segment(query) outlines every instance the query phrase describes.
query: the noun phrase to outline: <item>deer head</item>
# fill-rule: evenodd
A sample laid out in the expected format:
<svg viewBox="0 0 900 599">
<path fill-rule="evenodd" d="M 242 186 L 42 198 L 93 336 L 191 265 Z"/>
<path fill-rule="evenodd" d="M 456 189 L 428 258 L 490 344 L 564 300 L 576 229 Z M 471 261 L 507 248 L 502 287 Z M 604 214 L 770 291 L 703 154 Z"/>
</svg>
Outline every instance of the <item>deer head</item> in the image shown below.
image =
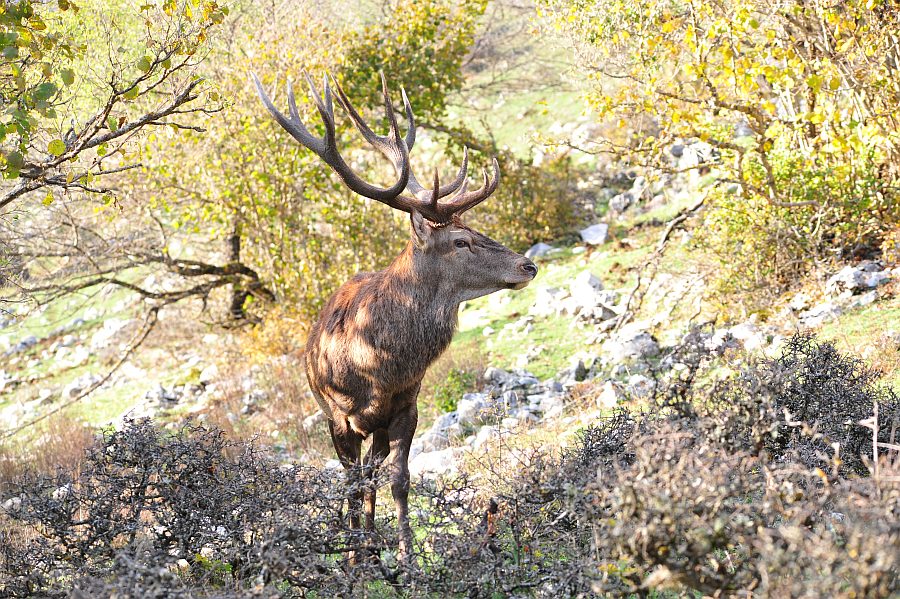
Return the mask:
<svg viewBox="0 0 900 599">
<path fill-rule="evenodd" d="M 260 98 L 277 122 L 301 144 L 314 152 L 335 171 L 349 189 L 360 195 L 383 203 L 410 214 L 411 226 L 411 247 L 414 254 L 414 269 L 437 285 L 445 285 L 456 303 L 485 295 L 504 288 L 521 289 L 537 275 L 537 268 L 532 262 L 495 241 L 463 224 L 461 215 L 489 197 L 498 187 L 500 175 L 498 161 L 493 159 L 491 176 L 483 169 L 483 185 L 477 190 L 468 190 L 468 149 L 464 148 L 462 164 L 456 176 L 449 184 L 442 186 L 436 168 L 432 189 L 422 186 L 411 170 L 409 154 L 415 144 L 416 128 L 412 108 L 404 89 L 402 95 L 408 127 L 405 136 L 401 137 L 385 78 L 381 73 L 382 89 L 390 130 L 386 137 L 373 132 L 350 102 L 339 83 L 329 75 L 324 78 L 324 100 L 309 76 L 305 74 L 312 98 L 323 120 L 325 132 L 322 139 L 314 137 L 300 120 L 291 83 L 287 83 L 288 117 L 275 107 L 256 75 L 252 77 Z M 329 77 L 334 86 L 337 101 L 349 116 L 364 139 L 382 153 L 393 165 L 397 178 L 393 185 L 382 188 L 362 180 L 344 161 L 337 148 L 333 100 Z"/>
</svg>

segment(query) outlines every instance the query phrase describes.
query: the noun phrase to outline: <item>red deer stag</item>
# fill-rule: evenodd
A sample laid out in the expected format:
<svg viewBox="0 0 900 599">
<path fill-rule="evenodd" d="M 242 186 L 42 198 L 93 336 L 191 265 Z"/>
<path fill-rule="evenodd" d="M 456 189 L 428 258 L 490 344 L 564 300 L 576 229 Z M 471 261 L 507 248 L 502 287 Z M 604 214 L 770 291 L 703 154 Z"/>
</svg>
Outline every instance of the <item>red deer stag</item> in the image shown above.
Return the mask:
<svg viewBox="0 0 900 599">
<path fill-rule="evenodd" d="M 350 527 L 359 529 L 361 501 L 365 495 L 365 527 L 370 531 L 374 529 L 375 486 L 371 481 L 375 470 L 385 459 L 391 468 L 390 481 L 399 524 L 399 557 L 409 559 L 413 535 L 408 521 L 409 453 L 417 424 L 417 396 L 426 370 L 448 346 L 456 328 L 459 303 L 503 289 L 522 289 L 538 274 L 533 262 L 463 224 L 459 215 L 491 196 L 499 183 L 499 167 L 495 158 L 490 180 L 485 170 L 483 187 L 473 191 L 467 190 L 467 150 L 456 178 L 446 186 L 440 186 L 436 171 L 432 190 L 424 188 L 411 172 L 409 154 L 415 142 L 416 130 L 410 103 L 403 91 L 408 130 L 402 139 L 383 75 L 382 86 L 390 133 L 383 137 L 374 133 L 351 104 L 340 85 L 332 78 L 337 100 L 364 138 L 390 160 L 397 174 L 397 182 L 385 189 L 365 182 L 347 165 L 337 149 L 331 89 L 326 77 L 323 100 L 307 74 L 312 96 L 324 122 L 324 138 L 315 138 L 301 122 L 290 82 L 288 88 L 289 117 L 279 112 L 254 74 L 253 79 L 262 102 L 279 124 L 301 144 L 316 153 L 356 193 L 410 214 L 412 236 L 404 251 L 383 271 L 358 274 L 332 296 L 312 328 L 306 346 L 306 371 L 313 394 L 326 415 L 335 450 L 351 481 Z M 370 435 L 374 438 L 364 463 L 360 465 L 361 443 Z"/>
</svg>

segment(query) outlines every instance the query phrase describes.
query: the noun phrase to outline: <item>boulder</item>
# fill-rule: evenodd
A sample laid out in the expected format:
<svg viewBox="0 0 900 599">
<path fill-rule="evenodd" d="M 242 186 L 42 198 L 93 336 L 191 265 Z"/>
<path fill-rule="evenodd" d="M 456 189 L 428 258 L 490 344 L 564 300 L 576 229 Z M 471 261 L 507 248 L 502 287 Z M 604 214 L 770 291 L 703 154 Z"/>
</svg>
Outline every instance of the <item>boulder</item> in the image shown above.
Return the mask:
<svg viewBox="0 0 900 599">
<path fill-rule="evenodd" d="M 451 447 L 436 451 L 424 451 L 418 455 L 409 462 L 409 470 L 411 475 L 431 479 L 444 475 L 449 475 L 456 472 L 458 468 L 457 463 L 457 457 L 461 449 Z"/>
<path fill-rule="evenodd" d="M 628 392 L 631 397 L 645 399 L 650 397 L 656 385 L 655 381 L 643 375 L 636 374 L 629 377 L 627 383 Z"/>
<path fill-rule="evenodd" d="M 486 395 L 477 393 L 470 393 L 464 395 L 457 404 L 458 423 L 464 427 L 473 426 L 480 423 L 482 414 L 487 405 L 487 399 Z"/>
<path fill-rule="evenodd" d="M 891 275 L 876 262 L 870 261 L 855 265 L 848 265 L 827 280 L 826 285 L 826 290 L 830 295 L 855 294 L 876 287 L 891 279 Z"/>
<path fill-rule="evenodd" d="M 644 331 L 628 331 L 622 330 L 614 337 L 606 341 L 602 347 L 603 352 L 607 354 L 612 362 L 617 363 L 629 359 L 643 359 L 656 356 L 660 351 L 659 345 L 652 335 Z"/>
<path fill-rule="evenodd" d="M 836 319 L 843 311 L 840 306 L 833 302 L 824 302 L 813 307 L 806 311 L 800 313 L 799 318 L 804 325 L 811 327 L 817 327 L 826 322 Z"/>
<path fill-rule="evenodd" d="M 540 242 L 535 244 L 524 253 L 525 257 L 532 259 L 540 258 L 545 256 L 554 249 L 553 247 L 548 244 Z"/>
<path fill-rule="evenodd" d="M 600 392 L 595 399 L 596 405 L 598 408 L 605 409 L 614 409 L 624 397 L 617 383 L 611 380 L 607 380 L 603 385 Z"/>
<path fill-rule="evenodd" d="M 598 223 L 581 230 L 580 235 L 584 242 L 589 245 L 601 245 L 607 241 L 609 225 L 606 223 Z"/>
<path fill-rule="evenodd" d="M 537 289 L 534 303 L 529 310 L 529 314 L 536 316 L 547 316 L 559 313 L 560 309 L 561 301 L 570 295 L 568 291 L 555 287 L 542 287 Z"/>
</svg>

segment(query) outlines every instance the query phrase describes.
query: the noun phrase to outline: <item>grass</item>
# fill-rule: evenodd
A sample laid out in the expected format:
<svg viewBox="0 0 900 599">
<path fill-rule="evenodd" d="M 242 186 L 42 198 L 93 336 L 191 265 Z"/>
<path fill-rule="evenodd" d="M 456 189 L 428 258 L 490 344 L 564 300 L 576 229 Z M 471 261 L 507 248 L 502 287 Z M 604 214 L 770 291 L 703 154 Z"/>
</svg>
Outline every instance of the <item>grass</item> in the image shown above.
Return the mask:
<svg viewBox="0 0 900 599">
<path fill-rule="evenodd" d="M 839 350 L 862 356 L 870 365 L 885 374 L 881 382 L 900 392 L 900 351 L 897 340 L 888 338 L 887 333 L 892 330 L 894 334 L 900 334 L 900 297 L 896 296 L 841 315 L 839 319 L 825 324 L 818 332 L 819 339 L 833 341 Z"/>
</svg>

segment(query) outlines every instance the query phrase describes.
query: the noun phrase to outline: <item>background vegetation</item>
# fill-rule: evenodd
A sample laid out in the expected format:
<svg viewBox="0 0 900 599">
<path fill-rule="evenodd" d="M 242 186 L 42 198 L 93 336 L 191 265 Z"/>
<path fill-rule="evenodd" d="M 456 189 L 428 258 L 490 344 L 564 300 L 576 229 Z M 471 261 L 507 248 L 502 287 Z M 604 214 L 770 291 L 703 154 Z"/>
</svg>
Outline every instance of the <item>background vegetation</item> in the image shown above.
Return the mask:
<svg viewBox="0 0 900 599">
<path fill-rule="evenodd" d="M 878 264 L 879 272 L 900 272 L 899 1 L 850 1 L 510 0 L 0 0 L 0 414 L 30 414 L 0 425 L 0 596 L 300 596 L 770 596 L 891 597 L 898 593 L 898 445 L 900 358 L 898 283 L 883 285 L 821 329 L 821 337 L 787 336 L 768 355 L 731 351 L 736 318 L 753 327 L 776 321 L 798 327 L 799 314 L 827 297 L 825 279 L 845 266 Z M 407 216 L 356 196 L 276 124 L 257 98 L 249 77 L 255 72 L 281 109 L 293 84 L 301 119 L 321 135 L 320 117 L 307 93 L 305 71 L 318 83 L 331 72 L 375 131 L 387 130 L 378 72 L 386 74 L 396 110 L 407 92 L 419 126 L 412 164 L 421 181 L 455 172 L 467 147 L 473 173 L 498 157 L 502 186 L 466 222 L 519 252 L 541 241 L 558 246 L 539 258 L 540 280 L 520 293 L 501 293 L 464 305 L 454 346 L 428 373 L 420 397 L 420 429 L 457 408 L 464 395 L 485 389 L 485 367 L 526 367 L 541 379 L 566 380 L 568 417 L 496 436 L 486 456 L 466 458 L 458 477 L 418 481 L 414 491 L 415 569 L 396 564 L 393 516 L 380 513 L 374 536 L 349 529 L 341 512 L 345 481 L 327 465 L 331 444 L 302 375 L 304 335 L 329 296 L 356 272 L 384 268 L 408 241 Z M 562 311 L 535 317 L 539 299 L 555 311 L 559 292 L 585 273 L 598 276 L 624 312 L 613 324 Z M 630 320 L 654 333 L 666 354 L 614 366 L 593 357 Z M 340 151 L 365 179 L 382 184 L 394 174 L 337 110 Z M 204 407 L 174 402 L 151 421 L 133 416 L 135 407 L 175 389 L 212 398 Z M 638 376 L 653 390 L 610 409 L 597 382 L 580 380 L 604 370 L 613 391 Z M 579 229 L 599 222 L 609 226 L 605 243 L 580 243 Z M 354 550 L 375 550 L 383 557 L 351 568 L 345 556 Z"/>
</svg>

